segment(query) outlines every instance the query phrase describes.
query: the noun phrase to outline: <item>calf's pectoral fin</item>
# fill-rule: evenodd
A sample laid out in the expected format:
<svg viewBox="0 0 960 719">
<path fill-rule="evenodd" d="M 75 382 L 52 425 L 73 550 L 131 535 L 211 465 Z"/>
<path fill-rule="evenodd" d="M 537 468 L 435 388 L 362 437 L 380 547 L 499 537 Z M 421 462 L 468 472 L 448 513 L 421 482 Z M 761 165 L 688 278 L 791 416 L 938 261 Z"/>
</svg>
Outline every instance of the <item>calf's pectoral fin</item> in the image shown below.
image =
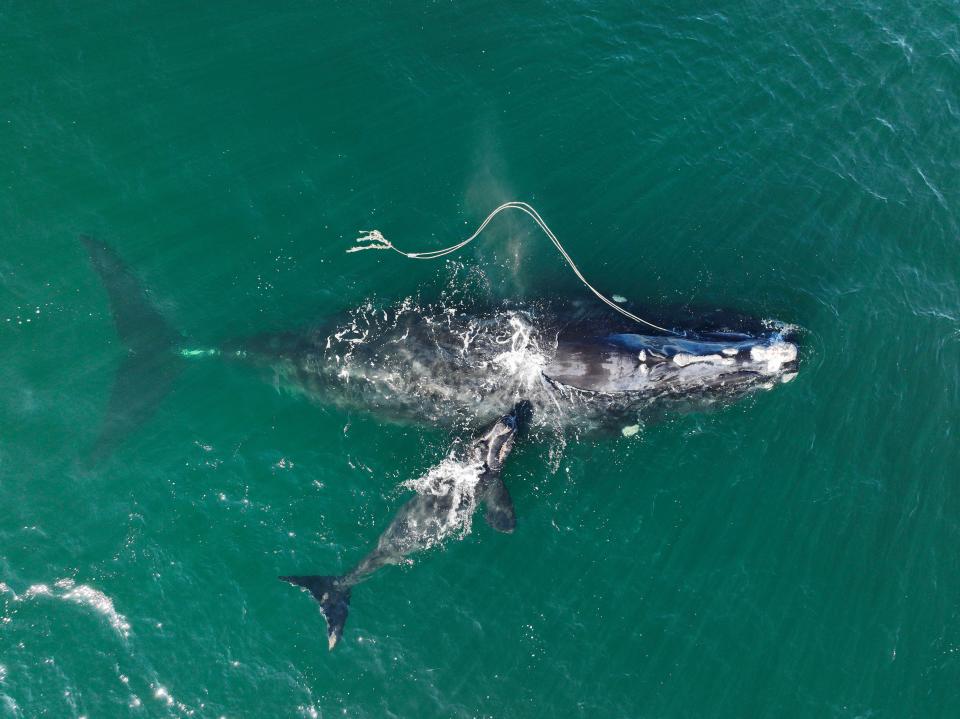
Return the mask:
<svg viewBox="0 0 960 719">
<path fill-rule="evenodd" d="M 516 523 L 516 517 L 513 502 L 508 490 L 501 477 L 497 476 L 490 481 L 484 496 L 484 502 L 486 506 L 485 519 L 488 525 L 497 531 L 509 533 L 515 529 Z"/>
<path fill-rule="evenodd" d="M 507 533 L 513 532 L 516 525 L 516 516 L 512 499 L 501 475 L 501 471 L 503 463 L 512 450 L 515 440 L 525 434 L 529 426 L 532 415 L 533 407 L 529 401 L 524 400 L 517 403 L 509 414 L 499 420 L 491 430 L 497 438 L 492 440 L 493 435 L 488 435 L 488 453 L 493 450 L 486 463 L 485 484 L 481 500 L 486 505 L 485 518 L 486 523 L 497 531 Z M 490 446 L 489 442 L 495 442 L 500 439 L 499 445 Z"/>
</svg>

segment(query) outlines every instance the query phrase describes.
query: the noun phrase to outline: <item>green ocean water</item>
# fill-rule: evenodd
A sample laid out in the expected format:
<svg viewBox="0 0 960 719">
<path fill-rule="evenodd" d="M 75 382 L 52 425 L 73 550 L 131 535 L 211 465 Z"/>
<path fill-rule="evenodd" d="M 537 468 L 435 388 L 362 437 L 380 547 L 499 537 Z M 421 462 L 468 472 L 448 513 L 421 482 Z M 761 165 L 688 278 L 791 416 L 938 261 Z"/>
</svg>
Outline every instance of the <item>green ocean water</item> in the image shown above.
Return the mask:
<svg viewBox="0 0 960 719">
<path fill-rule="evenodd" d="M 286 3 L 0 2 L 0 717 L 957 717 L 960 709 L 960 14 L 955 2 L 857 3 Z M 525 199 L 538 209 L 594 284 L 637 307 L 724 307 L 802 327 L 798 379 L 716 413 L 676 416 L 628 438 L 571 440 L 561 453 L 539 445 L 518 446 L 505 475 L 517 505 L 518 530 L 505 537 L 477 521 L 468 537 L 379 574 L 355 590 L 344 640 L 331 654 L 315 602 L 276 579 L 280 573 L 345 571 L 368 549 L 406 494 L 399 486 L 442 458 L 451 438 L 442 428 L 385 424 L 375 415 L 320 406 L 275 389 L 252 369 L 207 357 L 191 361 L 154 417 L 92 470 L 81 461 L 97 435 L 123 354 L 104 291 L 77 238 L 83 232 L 110 242 L 141 277 L 170 323 L 200 347 L 235 337 L 305 326 L 361 304 L 440 294 L 455 279 L 479 272 L 495 297 L 589 297 L 535 227 L 522 217 L 503 217 L 451 267 L 380 253 L 344 254 L 359 229 L 378 228 L 407 250 L 439 248 L 464 238 L 498 203 Z"/>
</svg>

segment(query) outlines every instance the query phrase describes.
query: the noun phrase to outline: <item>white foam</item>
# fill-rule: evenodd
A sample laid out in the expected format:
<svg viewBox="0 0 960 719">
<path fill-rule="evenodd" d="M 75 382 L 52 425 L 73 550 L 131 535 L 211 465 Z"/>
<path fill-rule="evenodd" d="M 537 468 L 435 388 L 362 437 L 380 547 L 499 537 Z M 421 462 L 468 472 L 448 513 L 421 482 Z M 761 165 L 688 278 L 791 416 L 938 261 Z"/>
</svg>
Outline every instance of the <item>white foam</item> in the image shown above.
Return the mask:
<svg viewBox="0 0 960 719">
<path fill-rule="evenodd" d="M 494 356 L 491 361 L 498 366 L 504 375 L 514 378 L 523 388 L 529 388 L 538 384 L 543 368 L 546 364 L 546 358 L 532 337 L 534 328 L 515 314 L 511 314 L 509 318 L 510 334 L 501 340 L 497 340 L 498 344 L 509 344 L 509 349 Z"/>
<path fill-rule="evenodd" d="M 93 609 L 98 613 L 107 618 L 111 626 L 124 638 L 128 637 L 131 627 L 125 616 L 116 611 L 112 599 L 104 593 L 87 585 L 76 585 L 72 579 L 63 579 L 55 582 L 56 587 L 63 590 L 62 598 Z"/>
<path fill-rule="evenodd" d="M 167 706 L 174 707 L 182 714 L 189 716 L 194 716 L 196 712 L 185 704 L 177 700 L 167 688 L 159 684 L 150 684 L 150 687 L 153 691 L 153 697 Z M 139 707 L 139 698 L 134 695 L 133 698 Z M 201 704 L 201 709 L 205 706 Z"/>
<path fill-rule="evenodd" d="M 470 532 L 472 524 L 472 518 L 477 505 L 477 485 L 483 471 L 483 464 L 479 462 L 466 462 L 450 456 L 431 469 L 423 477 L 405 481 L 401 485 L 423 495 L 428 494 L 449 498 L 450 508 L 446 516 L 442 518 L 436 526 L 410 528 L 419 531 L 418 543 L 426 543 L 426 547 L 432 547 L 452 535 L 457 535 L 462 538 Z"/>
<path fill-rule="evenodd" d="M 17 596 L 6 584 L 0 586 L 0 591 L 12 593 L 15 601 L 26 601 L 39 596 L 59 598 L 92 608 L 98 613 L 106 617 L 113 628 L 125 638 L 129 636 L 130 625 L 124 616 L 115 610 L 112 599 L 102 592 L 86 585 L 76 585 L 73 579 L 65 578 L 55 582 L 52 589 L 48 584 L 33 584 L 21 596 Z"/>
<path fill-rule="evenodd" d="M 44 584 L 36 584 L 30 586 L 23 595 L 23 599 L 29 599 L 33 597 L 42 595 L 47 596 L 52 595 L 52 591 L 48 585 Z"/>
<path fill-rule="evenodd" d="M 158 684 L 154 690 L 153 694 L 154 698 L 164 702 L 169 706 L 171 706 L 175 703 L 174 699 L 166 688 Z"/>
</svg>

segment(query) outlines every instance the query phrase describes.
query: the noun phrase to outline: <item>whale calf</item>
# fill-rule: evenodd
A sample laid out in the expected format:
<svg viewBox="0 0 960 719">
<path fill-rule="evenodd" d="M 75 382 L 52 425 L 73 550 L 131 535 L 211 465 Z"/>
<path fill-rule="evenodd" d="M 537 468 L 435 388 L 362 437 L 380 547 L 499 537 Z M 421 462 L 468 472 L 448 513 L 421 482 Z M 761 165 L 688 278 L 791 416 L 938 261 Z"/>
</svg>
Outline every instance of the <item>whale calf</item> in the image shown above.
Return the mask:
<svg viewBox="0 0 960 719">
<path fill-rule="evenodd" d="M 486 521 L 500 532 L 513 532 L 515 518 L 512 501 L 501 476 L 503 465 L 513 446 L 518 432 L 526 426 L 531 410 L 530 402 L 520 401 L 513 409 L 475 437 L 463 451 L 456 446 L 444 461 L 427 473 L 417 494 L 402 506 L 379 539 L 375 548 L 365 555 L 350 572 L 342 576 L 301 575 L 280 577 L 280 579 L 307 589 L 319 603 L 328 627 L 328 647 L 332 650 L 342 634 L 348 611 L 352 588 L 384 566 L 402 563 L 409 555 L 435 546 L 468 523 L 479 500 L 487 504 Z"/>
</svg>

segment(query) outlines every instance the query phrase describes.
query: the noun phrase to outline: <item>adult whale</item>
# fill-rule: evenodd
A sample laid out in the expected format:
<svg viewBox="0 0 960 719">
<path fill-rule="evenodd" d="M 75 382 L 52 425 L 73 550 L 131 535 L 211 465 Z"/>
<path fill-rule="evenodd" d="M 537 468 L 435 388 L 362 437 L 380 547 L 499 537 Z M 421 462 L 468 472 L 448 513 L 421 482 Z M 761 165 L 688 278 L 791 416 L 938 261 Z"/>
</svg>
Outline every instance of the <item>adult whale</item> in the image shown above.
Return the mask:
<svg viewBox="0 0 960 719">
<path fill-rule="evenodd" d="M 321 403 L 372 412 L 382 419 L 420 422 L 472 430 L 524 398 L 533 404 L 537 424 L 585 431 L 623 428 L 667 410 L 712 408 L 791 380 L 797 373 L 798 354 L 791 326 L 729 313 L 690 313 L 674 317 L 672 334 L 639 334 L 634 324 L 614 314 L 566 302 L 510 302 L 483 308 L 454 303 L 419 305 L 409 299 L 387 308 L 367 303 L 336 318 L 328 318 L 303 331 L 268 333 L 197 349 L 166 322 L 135 275 L 108 244 L 86 237 L 81 238 L 105 287 L 119 337 L 126 348 L 93 455 L 102 458 L 151 415 L 185 365 L 185 357 L 212 355 L 257 366 L 276 384 Z"/>
<path fill-rule="evenodd" d="M 497 416 L 519 399 L 529 399 L 535 408 L 536 424 L 578 431 L 617 430 L 672 409 L 687 410 L 725 405 L 747 394 L 790 381 L 796 375 L 798 356 L 792 328 L 724 313 L 698 319 L 673 335 L 640 334 L 623 319 L 569 303 L 545 302 L 507 303 L 485 308 L 445 304 L 420 306 L 408 301 L 388 308 L 367 304 L 349 312 L 346 318 L 305 331 L 264 335 L 219 346 L 217 354 L 262 367 L 275 382 L 322 403 L 375 412 L 380 418 L 457 426 Z"/>
<path fill-rule="evenodd" d="M 328 647 L 332 650 L 342 634 L 348 611 L 352 588 L 384 566 L 401 563 L 410 555 L 435 546 L 467 524 L 479 501 L 486 502 L 486 521 L 500 532 L 512 532 L 516 522 L 512 501 L 501 476 L 503 465 L 513 446 L 518 433 L 525 428 L 530 418 L 531 404 L 521 400 L 513 409 L 475 437 L 465 449 L 456 445 L 447 458 L 420 480 L 417 494 L 402 506 L 380 537 L 375 548 L 365 555 L 351 571 L 342 576 L 305 575 L 280 577 L 280 579 L 307 589 L 319 603 L 328 628 Z"/>
</svg>

